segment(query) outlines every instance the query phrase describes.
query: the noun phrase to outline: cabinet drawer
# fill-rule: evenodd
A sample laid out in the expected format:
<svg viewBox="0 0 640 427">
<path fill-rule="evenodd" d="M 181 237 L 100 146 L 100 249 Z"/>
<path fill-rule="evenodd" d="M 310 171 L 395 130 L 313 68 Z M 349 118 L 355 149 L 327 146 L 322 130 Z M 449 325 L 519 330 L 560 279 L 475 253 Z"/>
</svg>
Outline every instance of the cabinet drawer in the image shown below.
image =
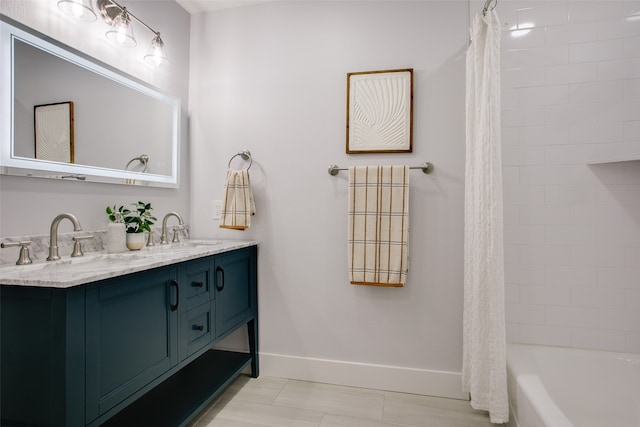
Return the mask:
<svg viewBox="0 0 640 427">
<path fill-rule="evenodd" d="M 190 310 L 207 302 L 211 299 L 212 295 L 211 291 L 210 268 L 211 264 L 209 260 L 199 260 L 190 262 L 183 266 L 180 281 L 185 293 L 186 303 L 186 310 Z"/>
<path fill-rule="evenodd" d="M 210 344 L 214 337 L 213 331 L 215 315 L 214 311 L 215 309 L 213 300 L 189 311 L 181 315 L 181 359 L 184 359 L 202 348 Z"/>
</svg>

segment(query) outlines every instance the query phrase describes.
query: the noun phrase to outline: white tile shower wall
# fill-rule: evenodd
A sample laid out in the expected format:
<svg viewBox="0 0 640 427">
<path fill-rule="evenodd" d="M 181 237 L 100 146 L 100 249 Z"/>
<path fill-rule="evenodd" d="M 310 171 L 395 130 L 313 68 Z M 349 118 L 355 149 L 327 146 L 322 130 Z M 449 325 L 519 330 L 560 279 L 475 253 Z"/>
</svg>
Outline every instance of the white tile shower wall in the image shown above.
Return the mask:
<svg viewBox="0 0 640 427">
<path fill-rule="evenodd" d="M 613 153 L 624 144 L 640 144 L 640 1 L 503 1 L 497 10 L 504 26 L 502 46 L 502 108 L 505 217 L 507 334 L 510 342 L 556 345 L 640 353 L 640 161 L 588 165 L 589 159 L 597 152 Z"/>
</svg>

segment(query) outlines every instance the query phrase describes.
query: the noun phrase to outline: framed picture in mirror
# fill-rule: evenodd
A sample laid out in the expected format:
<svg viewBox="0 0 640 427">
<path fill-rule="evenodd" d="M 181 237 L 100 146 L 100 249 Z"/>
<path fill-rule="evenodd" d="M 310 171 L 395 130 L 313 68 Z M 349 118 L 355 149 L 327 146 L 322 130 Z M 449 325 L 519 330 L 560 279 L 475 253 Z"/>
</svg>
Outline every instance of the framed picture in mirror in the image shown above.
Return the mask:
<svg viewBox="0 0 640 427">
<path fill-rule="evenodd" d="M 412 152 L 413 80 L 413 69 L 398 69 L 381 71 L 353 72 L 347 74 L 347 110 L 346 153 L 350 154 L 365 153 L 395 153 Z"/>
<path fill-rule="evenodd" d="M 74 163 L 74 114 L 72 101 L 34 106 L 35 136 L 35 155 L 36 159 L 67 163 Z"/>
</svg>

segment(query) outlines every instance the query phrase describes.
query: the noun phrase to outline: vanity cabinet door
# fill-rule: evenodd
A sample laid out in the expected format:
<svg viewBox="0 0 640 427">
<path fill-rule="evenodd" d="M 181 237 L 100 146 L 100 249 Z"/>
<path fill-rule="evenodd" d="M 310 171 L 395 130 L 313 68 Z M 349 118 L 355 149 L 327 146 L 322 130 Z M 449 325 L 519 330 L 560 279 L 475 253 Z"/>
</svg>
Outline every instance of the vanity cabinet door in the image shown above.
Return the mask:
<svg viewBox="0 0 640 427">
<path fill-rule="evenodd" d="M 257 306 L 257 291 L 256 287 L 257 279 L 257 252 L 255 247 L 248 248 L 215 256 L 214 271 L 216 337 L 221 337 L 256 314 Z"/>
<path fill-rule="evenodd" d="M 86 419 L 88 423 L 108 411 L 160 376 L 178 363 L 178 314 L 179 292 L 175 268 L 167 267 L 137 273 L 121 278 L 110 279 L 88 289 L 86 295 Z"/>
<path fill-rule="evenodd" d="M 64 289 L 18 286 L 0 286 L 0 426 L 32 426 L 71 427 L 84 426 L 85 344 L 85 293 L 82 287 Z"/>
</svg>

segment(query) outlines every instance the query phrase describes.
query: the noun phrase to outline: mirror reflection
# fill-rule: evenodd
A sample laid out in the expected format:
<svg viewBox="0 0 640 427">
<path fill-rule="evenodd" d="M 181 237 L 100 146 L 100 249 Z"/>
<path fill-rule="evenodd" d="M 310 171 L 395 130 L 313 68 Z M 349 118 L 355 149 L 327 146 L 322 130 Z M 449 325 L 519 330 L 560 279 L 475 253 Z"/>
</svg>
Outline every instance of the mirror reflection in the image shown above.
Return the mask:
<svg viewBox="0 0 640 427">
<path fill-rule="evenodd" d="M 9 63 L 3 62 L 3 67 L 10 66 L 9 72 L 2 75 L 10 77 L 9 87 L 13 97 L 9 105 L 11 137 L 3 140 L 1 164 L 5 174 L 28 168 L 30 175 L 61 178 L 71 176 L 112 178 L 111 182 L 128 184 L 157 183 L 173 186 L 177 184 L 177 159 L 179 115 L 179 101 L 69 49 L 2 22 L 3 60 L 7 58 L 6 48 L 12 52 Z M 62 115 L 57 113 L 58 120 L 43 121 L 38 106 L 72 105 L 71 126 L 61 120 Z M 38 154 L 38 148 L 68 150 L 69 136 L 64 130 L 70 129 L 74 156 L 54 153 L 49 159 Z M 42 135 L 46 135 L 46 145 L 42 144 Z"/>
</svg>

